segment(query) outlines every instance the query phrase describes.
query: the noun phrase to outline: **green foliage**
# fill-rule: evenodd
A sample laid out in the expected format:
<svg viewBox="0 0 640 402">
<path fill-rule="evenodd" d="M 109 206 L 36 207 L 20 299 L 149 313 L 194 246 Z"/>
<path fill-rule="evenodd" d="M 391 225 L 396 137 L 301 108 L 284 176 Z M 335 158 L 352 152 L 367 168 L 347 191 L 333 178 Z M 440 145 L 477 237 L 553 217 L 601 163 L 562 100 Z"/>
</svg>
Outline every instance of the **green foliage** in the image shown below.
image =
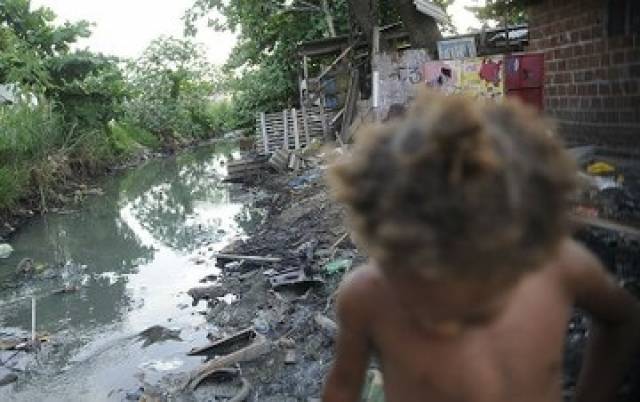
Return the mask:
<svg viewBox="0 0 640 402">
<path fill-rule="evenodd" d="M 46 84 L 48 80 L 45 67 L 46 59 L 53 56 L 67 53 L 71 44 L 76 42 L 78 38 L 90 36 L 90 24 L 85 21 L 74 23 L 67 22 L 60 26 L 55 26 L 53 22 L 56 16 L 50 9 L 46 8 L 31 9 L 30 0 L 3 0 L 0 4 L 0 83 L 17 82 L 38 87 Z"/>
<path fill-rule="evenodd" d="M 0 210 L 15 207 L 20 197 L 24 193 L 25 183 L 25 178 L 26 176 L 22 170 L 8 167 L 0 167 Z"/>
<path fill-rule="evenodd" d="M 505 22 L 510 25 L 515 25 L 525 23 L 527 22 L 525 3 L 523 0 L 485 0 L 485 6 L 470 6 L 466 8 L 473 12 L 480 21 L 489 26 L 499 25 L 504 26 Z"/>
<path fill-rule="evenodd" d="M 36 107 L 22 102 L 15 105 L 0 107 L 0 160 L 2 164 L 15 165 L 21 161 L 27 160 L 44 159 L 52 148 L 63 146 L 65 142 L 65 138 L 60 119 L 55 113 L 49 103 L 41 99 Z"/>
<path fill-rule="evenodd" d="M 277 0 L 264 1 L 260 0 L 231 1 L 213 0 L 197 0 L 185 16 L 187 32 L 194 33 L 196 21 L 212 12 L 222 17 L 210 19 L 209 24 L 212 28 L 219 30 L 229 30 L 238 33 L 238 40 L 225 67 L 225 89 L 230 95 L 236 117 L 236 127 L 250 127 L 253 123 L 254 115 L 257 111 L 276 110 L 293 105 L 297 98 L 297 76 L 299 68 L 299 62 L 296 50 L 298 43 L 327 36 L 328 30 L 325 15 L 319 7 L 308 7 L 308 2 Z M 334 24 L 338 35 L 348 33 L 348 1 L 344 0 L 329 1 L 330 11 L 334 19 Z"/>
<path fill-rule="evenodd" d="M 297 105 L 298 95 L 297 81 L 300 68 L 297 47 L 299 43 L 329 36 L 327 22 L 319 1 L 281 0 L 194 0 L 194 4 L 184 17 L 186 32 L 192 34 L 196 31 L 196 23 L 203 18 L 209 18 L 209 27 L 219 31 L 229 30 L 238 33 L 237 43 L 224 67 L 224 89 L 230 96 L 234 119 L 234 128 L 249 128 L 254 124 L 255 114 L 260 111 L 273 111 Z M 328 1 L 329 11 L 333 18 L 337 35 L 349 33 L 349 0 Z M 380 0 L 378 6 L 379 24 L 389 24 L 400 20 L 392 0 Z M 437 0 L 445 9 L 454 0 Z M 449 24 L 444 28 L 453 32 L 453 25 Z"/>
<path fill-rule="evenodd" d="M 114 121 L 109 126 L 113 138 L 127 138 L 136 143 L 135 145 L 130 143 L 128 144 L 133 145 L 132 148 L 138 148 L 137 144 L 138 144 L 153 150 L 158 150 L 161 146 L 160 140 L 150 132 L 138 127 L 125 123 L 119 123 Z M 123 142 L 128 143 L 125 139 Z"/>
<path fill-rule="evenodd" d="M 214 133 L 221 135 L 225 133 L 233 130 L 240 125 L 237 120 L 238 116 L 232 103 L 229 100 L 225 99 L 214 102 L 210 104 L 207 113 L 209 120 L 209 124 Z"/>
<path fill-rule="evenodd" d="M 215 78 L 217 71 L 206 61 L 204 49 L 190 41 L 173 38 L 161 38 L 152 42 L 139 60 L 129 66 L 132 95 L 125 103 L 125 113 L 127 121 L 165 139 L 170 137 L 183 136 L 198 138 L 203 138 L 211 134 L 207 112 L 210 102 L 209 98 L 216 90 Z"/>
<path fill-rule="evenodd" d="M 83 127 L 101 127 L 111 120 L 119 117 L 123 111 L 121 105 L 128 92 L 127 84 L 122 72 L 119 67 L 117 59 L 101 55 L 97 55 L 87 51 L 80 51 L 48 59 L 47 67 L 50 77 L 50 83 L 46 89 L 46 95 L 56 102 L 67 123 L 77 124 Z"/>
<path fill-rule="evenodd" d="M 457 28 L 453 24 L 452 20 L 452 16 L 447 12 L 447 17 L 448 21 L 441 27 L 443 32 L 447 34 L 457 34 Z M 440 6 L 443 10 L 447 11 L 449 6 L 453 4 L 455 0 L 430 0 L 435 4 Z"/>
</svg>

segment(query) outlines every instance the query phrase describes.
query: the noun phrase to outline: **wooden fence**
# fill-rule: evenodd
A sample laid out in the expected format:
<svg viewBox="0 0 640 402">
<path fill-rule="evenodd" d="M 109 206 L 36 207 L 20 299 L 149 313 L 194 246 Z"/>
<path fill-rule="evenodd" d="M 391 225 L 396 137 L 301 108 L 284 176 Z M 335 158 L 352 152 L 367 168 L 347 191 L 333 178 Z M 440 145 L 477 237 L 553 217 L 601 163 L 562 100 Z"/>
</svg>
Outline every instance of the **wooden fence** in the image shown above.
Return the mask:
<svg viewBox="0 0 640 402">
<path fill-rule="evenodd" d="M 285 148 L 290 149 L 300 149 L 305 147 L 315 138 L 321 139 L 326 137 L 328 132 L 328 120 L 329 116 L 324 113 L 321 107 L 314 107 L 312 108 L 307 108 L 305 113 L 294 108 L 274 113 L 259 113 L 256 120 L 256 127 L 258 139 L 256 143 L 258 152 L 268 155 L 279 149 Z"/>
</svg>

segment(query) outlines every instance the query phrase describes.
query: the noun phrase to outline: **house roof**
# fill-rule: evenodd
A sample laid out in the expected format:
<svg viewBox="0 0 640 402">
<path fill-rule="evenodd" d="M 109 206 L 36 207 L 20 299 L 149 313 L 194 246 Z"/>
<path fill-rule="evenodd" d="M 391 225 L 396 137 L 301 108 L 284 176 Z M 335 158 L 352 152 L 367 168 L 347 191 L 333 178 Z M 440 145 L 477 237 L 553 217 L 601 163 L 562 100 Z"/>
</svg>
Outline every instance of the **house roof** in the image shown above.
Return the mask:
<svg viewBox="0 0 640 402">
<path fill-rule="evenodd" d="M 441 7 L 437 5 L 432 2 L 425 0 L 414 0 L 414 3 L 418 11 L 433 18 L 437 21 L 443 23 L 448 22 L 448 17 L 445 11 Z"/>
</svg>

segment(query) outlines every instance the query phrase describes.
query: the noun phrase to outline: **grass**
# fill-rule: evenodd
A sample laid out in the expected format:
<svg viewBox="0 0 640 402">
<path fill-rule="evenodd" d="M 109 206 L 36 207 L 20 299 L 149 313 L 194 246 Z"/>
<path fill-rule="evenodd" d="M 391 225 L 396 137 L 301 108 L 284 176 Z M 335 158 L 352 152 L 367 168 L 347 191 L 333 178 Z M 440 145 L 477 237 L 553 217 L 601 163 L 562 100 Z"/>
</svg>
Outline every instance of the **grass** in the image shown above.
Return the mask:
<svg viewBox="0 0 640 402">
<path fill-rule="evenodd" d="M 5 167 L 0 167 L 0 209 L 10 209 L 16 207 L 20 197 L 24 192 L 25 185 L 24 174 L 20 169 Z"/>
<path fill-rule="evenodd" d="M 65 121 L 63 115 L 48 102 L 41 100 L 37 105 L 21 104 L 0 106 L 0 217 L 6 216 L 20 207 L 34 207 L 45 208 L 50 199 L 59 199 L 58 193 L 63 192 L 66 182 L 70 179 L 85 179 L 102 173 L 108 168 L 123 162 L 146 150 L 160 150 L 167 139 L 160 135 L 139 127 L 130 122 L 112 121 L 106 125 L 83 126 L 77 123 Z M 226 119 L 226 109 L 222 106 L 212 114 L 218 125 Z M 173 132 L 173 140 L 179 141 L 182 137 L 180 133 Z"/>
<path fill-rule="evenodd" d="M 101 173 L 107 168 L 125 160 L 145 148 L 156 149 L 160 148 L 160 140 L 151 133 L 127 124 L 113 123 L 103 128 L 83 128 L 73 124 L 65 123 L 48 102 L 41 102 L 37 105 L 20 104 L 0 106 L 0 216 L 18 208 L 25 200 L 31 200 L 42 208 L 47 199 L 57 191 L 70 176 L 91 176 Z"/>
</svg>

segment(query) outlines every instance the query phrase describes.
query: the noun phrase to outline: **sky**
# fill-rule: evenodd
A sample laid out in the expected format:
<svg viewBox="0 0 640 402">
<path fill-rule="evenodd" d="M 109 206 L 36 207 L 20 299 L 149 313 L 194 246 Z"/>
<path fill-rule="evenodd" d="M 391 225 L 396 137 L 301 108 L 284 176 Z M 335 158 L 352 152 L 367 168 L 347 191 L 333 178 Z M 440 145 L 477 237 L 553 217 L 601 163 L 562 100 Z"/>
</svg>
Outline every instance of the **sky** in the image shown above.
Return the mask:
<svg viewBox="0 0 640 402">
<path fill-rule="evenodd" d="M 181 36 L 183 28 L 181 18 L 185 11 L 192 4 L 194 0 L 32 0 L 32 7 L 46 6 L 50 8 L 58 15 L 59 23 L 84 19 L 96 24 L 91 37 L 80 41 L 78 47 L 83 48 L 87 47 L 94 51 L 116 56 L 134 58 L 140 55 L 150 41 L 162 35 L 171 36 Z M 212 63 L 221 64 L 225 62 L 235 42 L 235 34 L 216 32 L 203 26 L 200 30 L 196 40 L 204 44 L 208 52 L 208 57 Z M 472 14 L 464 9 L 464 5 L 474 5 L 483 0 L 456 0 L 449 10 L 460 33 L 466 33 L 469 27 L 480 26 Z"/>
</svg>

